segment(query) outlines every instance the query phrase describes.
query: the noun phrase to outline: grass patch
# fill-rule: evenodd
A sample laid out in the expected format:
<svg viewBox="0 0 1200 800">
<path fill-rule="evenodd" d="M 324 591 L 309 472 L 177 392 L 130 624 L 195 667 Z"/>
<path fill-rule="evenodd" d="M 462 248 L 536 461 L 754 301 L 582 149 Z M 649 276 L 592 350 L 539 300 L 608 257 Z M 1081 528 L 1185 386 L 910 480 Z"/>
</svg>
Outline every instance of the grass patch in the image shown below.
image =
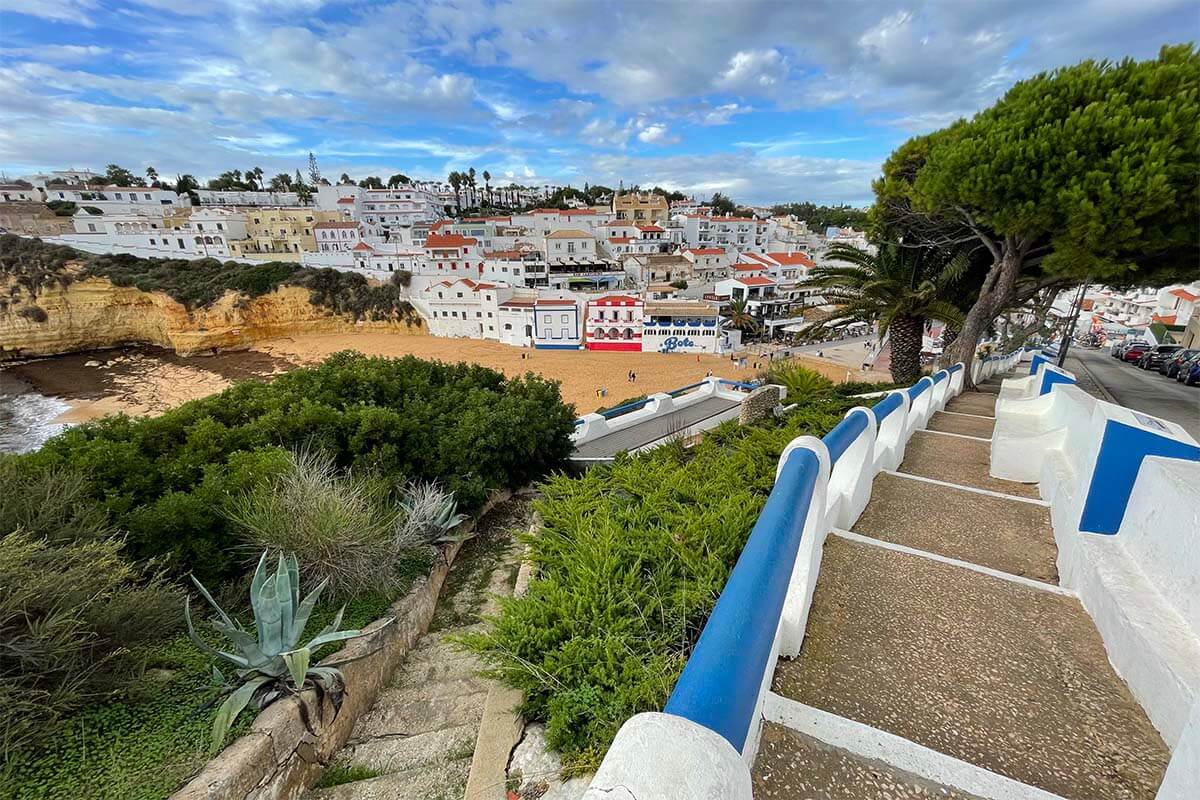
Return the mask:
<svg viewBox="0 0 1200 800">
<path fill-rule="evenodd" d="M 313 788 L 330 788 L 345 784 L 377 777 L 383 773 L 363 765 L 352 765 L 334 764 L 327 768 Z"/>
</svg>

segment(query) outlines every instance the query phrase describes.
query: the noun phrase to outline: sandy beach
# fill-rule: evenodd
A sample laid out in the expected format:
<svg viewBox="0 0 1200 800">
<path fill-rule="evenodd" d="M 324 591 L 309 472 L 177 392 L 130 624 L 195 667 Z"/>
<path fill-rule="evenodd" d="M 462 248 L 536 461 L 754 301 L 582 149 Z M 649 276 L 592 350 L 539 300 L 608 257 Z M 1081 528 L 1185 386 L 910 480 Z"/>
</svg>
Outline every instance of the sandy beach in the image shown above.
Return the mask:
<svg viewBox="0 0 1200 800">
<path fill-rule="evenodd" d="M 509 376 L 532 372 L 561 383 L 564 400 L 575 405 L 577 413 L 586 413 L 602 406 L 610 407 L 626 398 L 679 388 L 703 379 L 711 369 L 713 376 L 739 380 L 751 379 L 766 369 L 767 361 L 759 356 L 759 369 L 753 367 L 755 356 L 748 355 L 747 368 L 739 369 L 729 358 L 707 355 L 522 349 L 488 341 L 420 336 L 396 336 L 385 333 L 364 332 L 347 334 L 312 334 L 262 342 L 254 348 L 263 353 L 305 364 L 316 363 L 338 351 L 352 349 L 370 355 L 397 357 L 411 354 L 422 358 L 446 361 L 469 361 L 498 370 Z M 845 380 L 847 369 L 837 363 L 802 357 L 802 362 L 839 382 Z M 627 376 L 631 369 L 637 374 L 636 382 L 630 383 Z M 603 387 L 608 395 L 602 398 L 596 392 Z M 861 379 L 857 373 L 852 379 Z"/>
</svg>

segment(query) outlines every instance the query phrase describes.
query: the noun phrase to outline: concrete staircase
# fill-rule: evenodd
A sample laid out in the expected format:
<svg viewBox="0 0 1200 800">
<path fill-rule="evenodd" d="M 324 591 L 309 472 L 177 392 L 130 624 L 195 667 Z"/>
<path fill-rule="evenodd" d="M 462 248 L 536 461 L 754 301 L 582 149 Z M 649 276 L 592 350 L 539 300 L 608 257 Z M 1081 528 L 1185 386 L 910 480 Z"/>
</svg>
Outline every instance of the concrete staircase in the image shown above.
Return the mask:
<svg viewBox="0 0 1200 800">
<path fill-rule="evenodd" d="M 381 800 L 385 798 L 421 798 L 431 800 L 459 800 L 463 798 L 489 683 L 479 676 L 482 663 L 450 642 L 451 636 L 481 628 L 481 615 L 489 610 L 488 597 L 511 593 L 518 565 L 509 532 L 527 525 L 528 499 L 514 499 L 496 506 L 479 524 L 480 535 L 464 545 L 449 574 L 428 633 L 413 648 L 371 710 L 358 720 L 350 739 L 327 772 L 346 781 L 307 792 L 305 800 Z"/>
<path fill-rule="evenodd" d="M 1032 486 L 993 479 L 987 469 L 998 380 L 955 398 L 910 440 L 900 470 L 877 475 L 869 505 L 850 531 L 835 531 L 827 538 L 803 646 L 797 659 L 779 661 L 764 709 L 765 724 L 754 767 L 755 798 L 955 798 L 971 796 L 1083 800 L 1153 799 L 1170 757 L 1164 742 L 1111 667 L 1098 632 L 1076 597 L 1059 586 L 1048 508 Z M 978 787 L 969 793 L 947 789 L 940 779 L 967 775 L 953 785 Z"/>
</svg>

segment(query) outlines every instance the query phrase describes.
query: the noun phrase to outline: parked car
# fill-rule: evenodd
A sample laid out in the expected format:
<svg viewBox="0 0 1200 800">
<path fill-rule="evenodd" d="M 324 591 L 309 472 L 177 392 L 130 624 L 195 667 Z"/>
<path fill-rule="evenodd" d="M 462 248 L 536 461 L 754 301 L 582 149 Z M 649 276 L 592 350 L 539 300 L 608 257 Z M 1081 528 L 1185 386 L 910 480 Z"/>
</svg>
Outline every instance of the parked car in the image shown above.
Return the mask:
<svg viewBox="0 0 1200 800">
<path fill-rule="evenodd" d="M 1194 358 L 1189 363 L 1188 370 L 1186 376 L 1182 381 L 1185 385 L 1192 386 L 1200 384 L 1200 358 Z"/>
<path fill-rule="evenodd" d="M 1147 349 L 1138 361 L 1138 365 L 1141 369 L 1146 370 L 1153 369 L 1157 370 L 1163 361 L 1182 348 L 1180 345 L 1159 344 Z"/>
<path fill-rule="evenodd" d="M 1120 357 L 1123 362 L 1137 363 L 1150 347 L 1149 343 L 1145 342 L 1135 342 L 1123 350 Z"/>
<path fill-rule="evenodd" d="M 1181 364 L 1174 378 L 1179 382 L 1186 382 L 1193 367 L 1200 366 L 1200 350 L 1199 350 Z"/>
<path fill-rule="evenodd" d="M 1136 345 L 1149 346 L 1149 343 L 1143 340 L 1131 340 L 1127 339 L 1114 346 L 1112 352 L 1113 357 L 1123 360 L 1126 352 L 1132 347 Z"/>
<path fill-rule="evenodd" d="M 1159 372 L 1167 377 L 1174 378 L 1183 362 L 1187 361 L 1191 356 L 1200 351 L 1194 348 L 1189 348 L 1179 350 L 1164 359 L 1159 367 Z"/>
</svg>

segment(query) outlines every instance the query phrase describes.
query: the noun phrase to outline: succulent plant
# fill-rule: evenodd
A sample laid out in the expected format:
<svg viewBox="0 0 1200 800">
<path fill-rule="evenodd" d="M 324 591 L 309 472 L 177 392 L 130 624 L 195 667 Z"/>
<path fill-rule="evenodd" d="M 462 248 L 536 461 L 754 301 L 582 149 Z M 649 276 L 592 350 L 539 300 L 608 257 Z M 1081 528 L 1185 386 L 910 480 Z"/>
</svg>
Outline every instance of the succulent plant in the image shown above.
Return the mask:
<svg viewBox="0 0 1200 800">
<path fill-rule="evenodd" d="M 340 609 L 331 623 L 301 647 L 300 639 L 327 581 L 323 581 L 301 601 L 299 589 L 299 567 L 294 555 L 279 555 L 276 573 L 268 575 L 264 550 L 251 581 L 250 596 L 256 630 L 248 630 L 224 611 L 198 579 L 192 581 L 218 615 L 209 624 L 232 643 L 232 652 L 214 648 L 197 635 L 190 612 L 190 598 L 185 604 L 185 615 L 189 636 L 199 649 L 233 666 L 236 677 L 214 720 L 212 747 L 218 749 L 234 720 L 254 699 L 260 709 L 282 696 L 311 688 L 338 695 L 343 685 L 342 673 L 333 666 L 310 666 L 313 652 L 323 645 L 362 635 L 358 630 L 338 630 L 344 609 Z M 224 682 L 220 672 L 214 668 L 214 675 Z"/>
<path fill-rule="evenodd" d="M 403 545 L 420 544 L 443 544 L 464 540 L 470 536 L 471 532 L 454 535 L 449 533 L 467 519 L 467 515 L 457 513 L 457 503 L 452 492 L 447 492 L 433 483 L 414 482 L 406 490 L 400 504 L 404 512 L 397 538 Z"/>
</svg>

